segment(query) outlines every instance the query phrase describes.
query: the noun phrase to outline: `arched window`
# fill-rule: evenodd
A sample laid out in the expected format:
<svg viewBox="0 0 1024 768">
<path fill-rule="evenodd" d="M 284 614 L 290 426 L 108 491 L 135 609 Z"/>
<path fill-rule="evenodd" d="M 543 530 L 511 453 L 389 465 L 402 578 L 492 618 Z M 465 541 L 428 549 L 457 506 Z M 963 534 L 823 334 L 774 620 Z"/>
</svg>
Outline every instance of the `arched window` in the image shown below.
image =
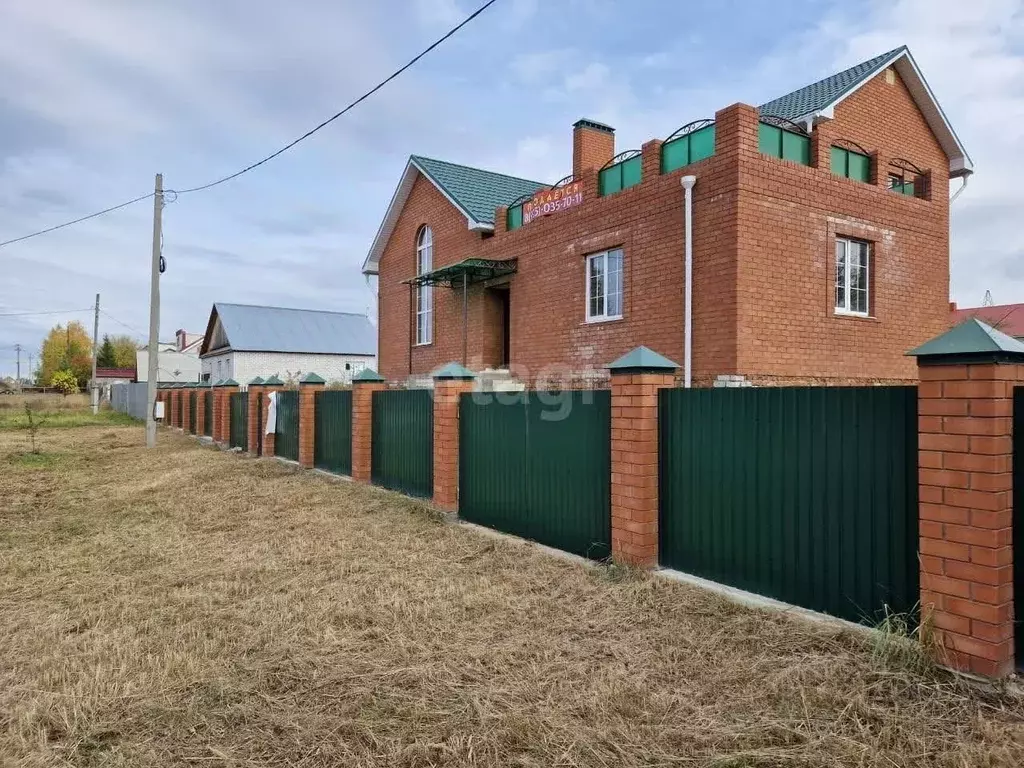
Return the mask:
<svg viewBox="0 0 1024 768">
<path fill-rule="evenodd" d="M 430 344 L 432 340 L 432 285 L 421 285 L 417 287 L 416 306 L 416 344 L 421 345 Z M 422 275 L 432 271 L 433 253 L 432 232 L 430 227 L 424 225 L 418 232 L 416 246 L 416 257 L 417 275 Z"/>
</svg>

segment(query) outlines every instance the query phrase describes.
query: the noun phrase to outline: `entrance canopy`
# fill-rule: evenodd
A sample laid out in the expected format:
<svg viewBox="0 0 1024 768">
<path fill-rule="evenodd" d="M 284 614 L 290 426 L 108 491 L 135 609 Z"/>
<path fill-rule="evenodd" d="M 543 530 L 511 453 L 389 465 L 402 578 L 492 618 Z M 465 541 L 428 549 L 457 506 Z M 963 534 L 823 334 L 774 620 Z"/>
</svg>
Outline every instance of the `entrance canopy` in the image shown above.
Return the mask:
<svg viewBox="0 0 1024 768">
<path fill-rule="evenodd" d="M 517 259 L 501 260 L 494 260 L 475 258 L 468 258 L 454 264 L 444 266 L 403 282 L 413 285 L 447 285 L 451 287 L 460 287 L 508 275 L 514 274 L 517 270 Z"/>
</svg>

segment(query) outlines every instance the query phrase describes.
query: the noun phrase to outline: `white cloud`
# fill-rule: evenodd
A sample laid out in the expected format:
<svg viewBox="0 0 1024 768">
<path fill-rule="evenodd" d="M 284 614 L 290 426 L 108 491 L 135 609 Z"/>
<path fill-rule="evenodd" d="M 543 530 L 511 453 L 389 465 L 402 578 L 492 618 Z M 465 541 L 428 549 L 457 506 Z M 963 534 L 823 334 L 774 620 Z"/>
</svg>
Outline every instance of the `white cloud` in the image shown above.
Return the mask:
<svg viewBox="0 0 1024 768">
<path fill-rule="evenodd" d="M 458 6 L 455 0 L 414 0 L 414 6 L 416 14 L 421 24 L 428 27 L 452 27 L 464 19 L 466 15 Z"/>
</svg>

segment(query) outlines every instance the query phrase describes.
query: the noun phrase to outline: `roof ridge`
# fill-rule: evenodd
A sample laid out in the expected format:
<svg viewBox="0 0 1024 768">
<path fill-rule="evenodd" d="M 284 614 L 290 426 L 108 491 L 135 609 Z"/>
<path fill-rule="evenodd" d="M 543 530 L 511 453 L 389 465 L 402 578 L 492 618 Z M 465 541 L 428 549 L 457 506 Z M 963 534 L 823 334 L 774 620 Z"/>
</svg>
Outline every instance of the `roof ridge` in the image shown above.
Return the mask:
<svg viewBox="0 0 1024 768">
<path fill-rule="evenodd" d="M 425 160 L 440 163 L 465 169 L 489 174 L 527 183 L 536 184 L 540 186 L 550 186 L 550 182 L 541 182 L 523 177 L 486 169 L 482 168 L 426 156 L 413 154 L 410 158 L 416 160 Z"/>
<path fill-rule="evenodd" d="M 267 305 L 260 305 L 230 302 L 222 302 L 218 301 L 213 303 L 218 306 L 230 306 L 276 310 L 281 311 L 312 312 L 322 314 L 328 314 L 345 315 L 359 317 L 365 317 L 365 313 L 330 310 L 324 310 L 294 307 L 287 307 Z"/>
<path fill-rule="evenodd" d="M 1024 307 L 1024 302 L 1019 302 L 1017 303 L 999 304 L 975 306 L 971 307 L 958 307 L 955 311 L 959 312 L 968 311 L 974 311 L 986 309 L 993 310 L 1015 308 L 1019 308 Z"/>
</svg>

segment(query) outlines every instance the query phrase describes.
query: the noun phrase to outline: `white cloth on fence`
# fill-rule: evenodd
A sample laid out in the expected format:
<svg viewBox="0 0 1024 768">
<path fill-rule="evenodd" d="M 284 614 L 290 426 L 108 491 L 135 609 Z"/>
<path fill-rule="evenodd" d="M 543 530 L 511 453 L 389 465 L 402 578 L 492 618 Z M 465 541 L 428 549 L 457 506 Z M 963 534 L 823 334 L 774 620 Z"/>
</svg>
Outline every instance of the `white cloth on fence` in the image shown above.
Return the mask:
<svg viewBox="0 0 1024 768">
<path fill-rule="evenodd" d="M 277 392 L 267 392 L 268 404 L 267 418 L 265 428 L 265 434 L 269 435 L 276 433 L 276 419 L 277 397 Z"/>
</svg>

